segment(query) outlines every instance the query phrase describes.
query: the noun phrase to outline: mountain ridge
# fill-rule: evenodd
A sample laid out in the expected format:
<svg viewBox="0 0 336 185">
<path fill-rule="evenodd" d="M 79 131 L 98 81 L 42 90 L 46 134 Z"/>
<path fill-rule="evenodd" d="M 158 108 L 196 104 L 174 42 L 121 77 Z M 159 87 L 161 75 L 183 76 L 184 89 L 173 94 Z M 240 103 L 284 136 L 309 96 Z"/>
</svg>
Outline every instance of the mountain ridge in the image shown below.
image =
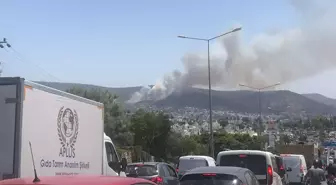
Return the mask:
<svg viewBox="0 0 336 185">
<path fill-rule="evenodd" d="M 327 105 L 329 105 L 335 107 L 336 107 L 336 99 L 331 98 L 317 93 L 308 93 L 304 94 L 301 94 L 306 97 L 314 100 L 318 102 L 323 103 Z"/>
<path fill-rule="evenodd" d="M 316 93 L 314 94 L 299 94 L 294 92 L 282 90 L 283 91 L 264 91 L 258 94 L 258 92 L 245 90 L 235 91 L 222 91 L 212 90 L 212 108 L 217 109 L 228 110 L 240 112 L 244 112 L 257 113 L 259 110 L 259 94 L 261 97 L 261 106 L 262 112 L 268 113 L 285 112 L 299 113 L 304 112 L 315 114 L 332 114 L 336 113 L 336 100 Z M 144 103 L 148 105 L 154 105 L 158 107 L 167 107 L 182 108 L 187 106 L 191 107 L 195 107 L 203 109 L 207 109 L 209 106 L 208 93 L 208 89 L 189 88 L 180 92 L 175 92 L 164 99 L 156 101 L 147 101 L 139 102 L 135 105 L 140 105 Z M 36 82 L 44 85 L 64 91 L 73 87 L 76 87 L 86 89 L 96 88 L 106 90 L 119 96 L 119 102 L 124 103 L 129 100 L 133 93 L 138 91 L 142 88 L 141 86 L 129 87 L 123 87 L 117 88 L 97 86 L 97 85 L 73 83 L 47 82 Z M 333 100 L 335 104 L 329 103 Z"/>
</svg>

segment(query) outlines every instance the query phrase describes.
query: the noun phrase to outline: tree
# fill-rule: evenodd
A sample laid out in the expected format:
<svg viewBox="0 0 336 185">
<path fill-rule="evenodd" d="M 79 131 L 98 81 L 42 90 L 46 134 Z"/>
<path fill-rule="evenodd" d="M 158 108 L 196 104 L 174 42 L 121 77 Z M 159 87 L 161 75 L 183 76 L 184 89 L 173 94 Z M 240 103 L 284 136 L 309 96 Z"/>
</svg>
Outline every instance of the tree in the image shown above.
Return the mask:
<svg viewBox="0 0 336 185">
<path fill-rule="evenodd" d="M 300 134 L 298 140 L 301 142 L 307 142 L 307 136 L 302 134 Z"/>
<path fill-rule="evenodd" d="M 95 101 L 100 102 L 104 104 L 104 131 L 117 145 L 122 146 L 133 145 L 133 138 L 132 133 L 128 130 L 129 125 L 129 121 L 126 116 L 121 106 L 117 101 L 117 96 L 113 94 L 108 91 L 103 91 L 99 89 L 90 89 L 88 90 L 74 87 L 67 90 L 67 92 L 73 94 Z"/>
<path fill-rule="evenodd" d="M 224 128 L 229 124 L 228 120 L 226 119 L 221 119 L 218 121 L 221 127 Z"/>
<path fill-rule="evenodd" d="M 248 134 L 234 134 L 222 132 L 216 132 L 215 134 L 214 132 L 215 148 L 215 154 L 226 149 L 232 149 L 230 150 L 239 149 L 262 150 L 261 146 L 262 146 L 264 142 L 262 138 L 260 137 L 251 136 Z"/>
<path fill-rule="evenodd" d="M 323 123 L 321 119 L 313 119 L 312 122 L 312 127 L 316 130 L 321 130 L 323 127 Z"/>
<path fill-rule="evenodd" d="M 251 120 L 247 117 L 243 117 L 242 120 L 242 121 L 244 124 L 248 124 L 250 121 Z"/>
<path fill-rule="evenodd" d="M 245 128 L 245 124 L 243 123 L 239 123 L 238 126 L 239 129 L 244 129 Z"/>
<path fill-rule="evenodd" d="M 134 144 L 143 146 L 145 150 L 156 157 L 165 159 L 167 156 L 165 155 L 167 151 L 167 144 L 169 136 L 171 133 L 171 126 L 172 124 L 169 119 L 169 116 L 164 114 L 161 112 L 146 112 L 140 109 L 133 114 L 131 118 L 131 122 L 130 129 L 134 134 Z"/>
<path fill-rule="evenodd" d="M 281 135 L 280 138 L 280 143 L 282 143 L 286 145 L 290 144 L 291 142 L 291 140 L 289 136 L 285 134 L 283 135 Z"/>
<path fill-rule="evenodd" d="M 322 142 L 325 140 L 326 136 L 325 132 L 322 130 L 320 130 L 319 133 L 319 140 Z"/>
</svg>

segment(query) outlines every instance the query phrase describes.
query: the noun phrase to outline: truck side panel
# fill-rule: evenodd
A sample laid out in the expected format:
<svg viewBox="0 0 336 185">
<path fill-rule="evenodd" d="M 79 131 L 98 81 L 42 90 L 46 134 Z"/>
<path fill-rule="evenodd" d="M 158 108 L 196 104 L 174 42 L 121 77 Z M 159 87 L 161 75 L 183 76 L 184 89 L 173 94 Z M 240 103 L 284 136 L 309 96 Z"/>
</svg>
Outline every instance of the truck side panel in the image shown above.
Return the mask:
<svg viewBox="0 0 336 185">
<path fill-rule="evenodd" d="M 12 178 L 19 177 L 20 159 L 20 152 L 21 122 L 22 102 L 22 98 L 23 94 L 22 89 L 23 79 L 17 78 L 0 78 L 0 136 L 0 180 Z"/>
<path fill-rule="evenodd" d="M 304 156 L 308 167 L 310 167 L 312 164 L 312 162 L 314 159 L 315 148 L 314 145 L 304 145 L 298 144 L 300 145 L 280 145 L 279 148 L 279 152 L 282 154 L 300 154 Z"/>
<path fill-rule="evenodd" d="M 91 103 L 87 100 L 83 101 L 79 98 L 73 98 L 73 96 L 38 84 L 28 83 L 25 82 L 26 87 L 25 98 L 23 103 L 22 150 L 21 162 L 23 167 L 21 169 L 21 177 L 33 176 L 31 156 L 29 152 L 29 141 L 31 141 L 37 173 L 41 176 L 68 175 L 87 174 L 98 175 L 102 174 L 103 130 L 102 104 L 95 103 Z"/>
</svg>

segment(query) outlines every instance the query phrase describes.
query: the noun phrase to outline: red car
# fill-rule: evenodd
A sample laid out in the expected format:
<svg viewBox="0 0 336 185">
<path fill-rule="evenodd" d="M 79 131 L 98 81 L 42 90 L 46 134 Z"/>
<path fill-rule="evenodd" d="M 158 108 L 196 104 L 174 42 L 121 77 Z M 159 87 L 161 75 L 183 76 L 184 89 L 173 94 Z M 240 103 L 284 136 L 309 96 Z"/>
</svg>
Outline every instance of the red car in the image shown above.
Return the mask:
<svg viewBox="0 0 336 185">
<path fill-rule="evenodd" d="M 150 181 L 144 179 L 138 178 L 119 177 L 119 176 L 114 177 L 112 176 L 83 176 L 77 175 L 79 176 L 57 176 L 43 177 L 39 177 L 40 182 L 33 182 L 34 178 L 21 178 L 4 180 L 0 181 L 0 185 L 39 185 L 37 184 L 44 185 L 156 185 L 156 184 Z"/>
</svg>

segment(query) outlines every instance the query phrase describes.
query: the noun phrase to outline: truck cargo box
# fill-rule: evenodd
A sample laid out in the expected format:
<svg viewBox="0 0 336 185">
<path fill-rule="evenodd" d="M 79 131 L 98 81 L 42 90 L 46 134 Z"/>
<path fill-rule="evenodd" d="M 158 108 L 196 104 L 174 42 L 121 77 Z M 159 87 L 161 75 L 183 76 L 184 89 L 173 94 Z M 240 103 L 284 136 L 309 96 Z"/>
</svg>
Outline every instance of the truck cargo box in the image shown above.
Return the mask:
<svg viewBox="0 0 336 185">
<path fill-rule="evenodd" d="M 100 175 L 103 174 L 103 156 L 104 147 L 103 104 L 96 102 L 25 80 L 19 77 L 11 78 L 0 78 L 0 116 L 1 120 L 0 125 L 0 180 L 9 178 L 34 176 L 32 161 L 35 160 L 36 169 L 39 176 L 69 175 L 84 174 Z M 33 160 L 30 151 L 29 142 L 31 142 L 34 158 Z"/>
<path fill-rule="evenodd" d="M 312 164 L 312 162 L 316 157 L 317 159 L 318 149 L 315 145 L 308 145 L 296 144 L 294 145 L 279 145 L 278 149 L 279 153 L 284 154 L 300 154 L 304 156 L 308 166 L 310 167 Z"/>
</svg>

